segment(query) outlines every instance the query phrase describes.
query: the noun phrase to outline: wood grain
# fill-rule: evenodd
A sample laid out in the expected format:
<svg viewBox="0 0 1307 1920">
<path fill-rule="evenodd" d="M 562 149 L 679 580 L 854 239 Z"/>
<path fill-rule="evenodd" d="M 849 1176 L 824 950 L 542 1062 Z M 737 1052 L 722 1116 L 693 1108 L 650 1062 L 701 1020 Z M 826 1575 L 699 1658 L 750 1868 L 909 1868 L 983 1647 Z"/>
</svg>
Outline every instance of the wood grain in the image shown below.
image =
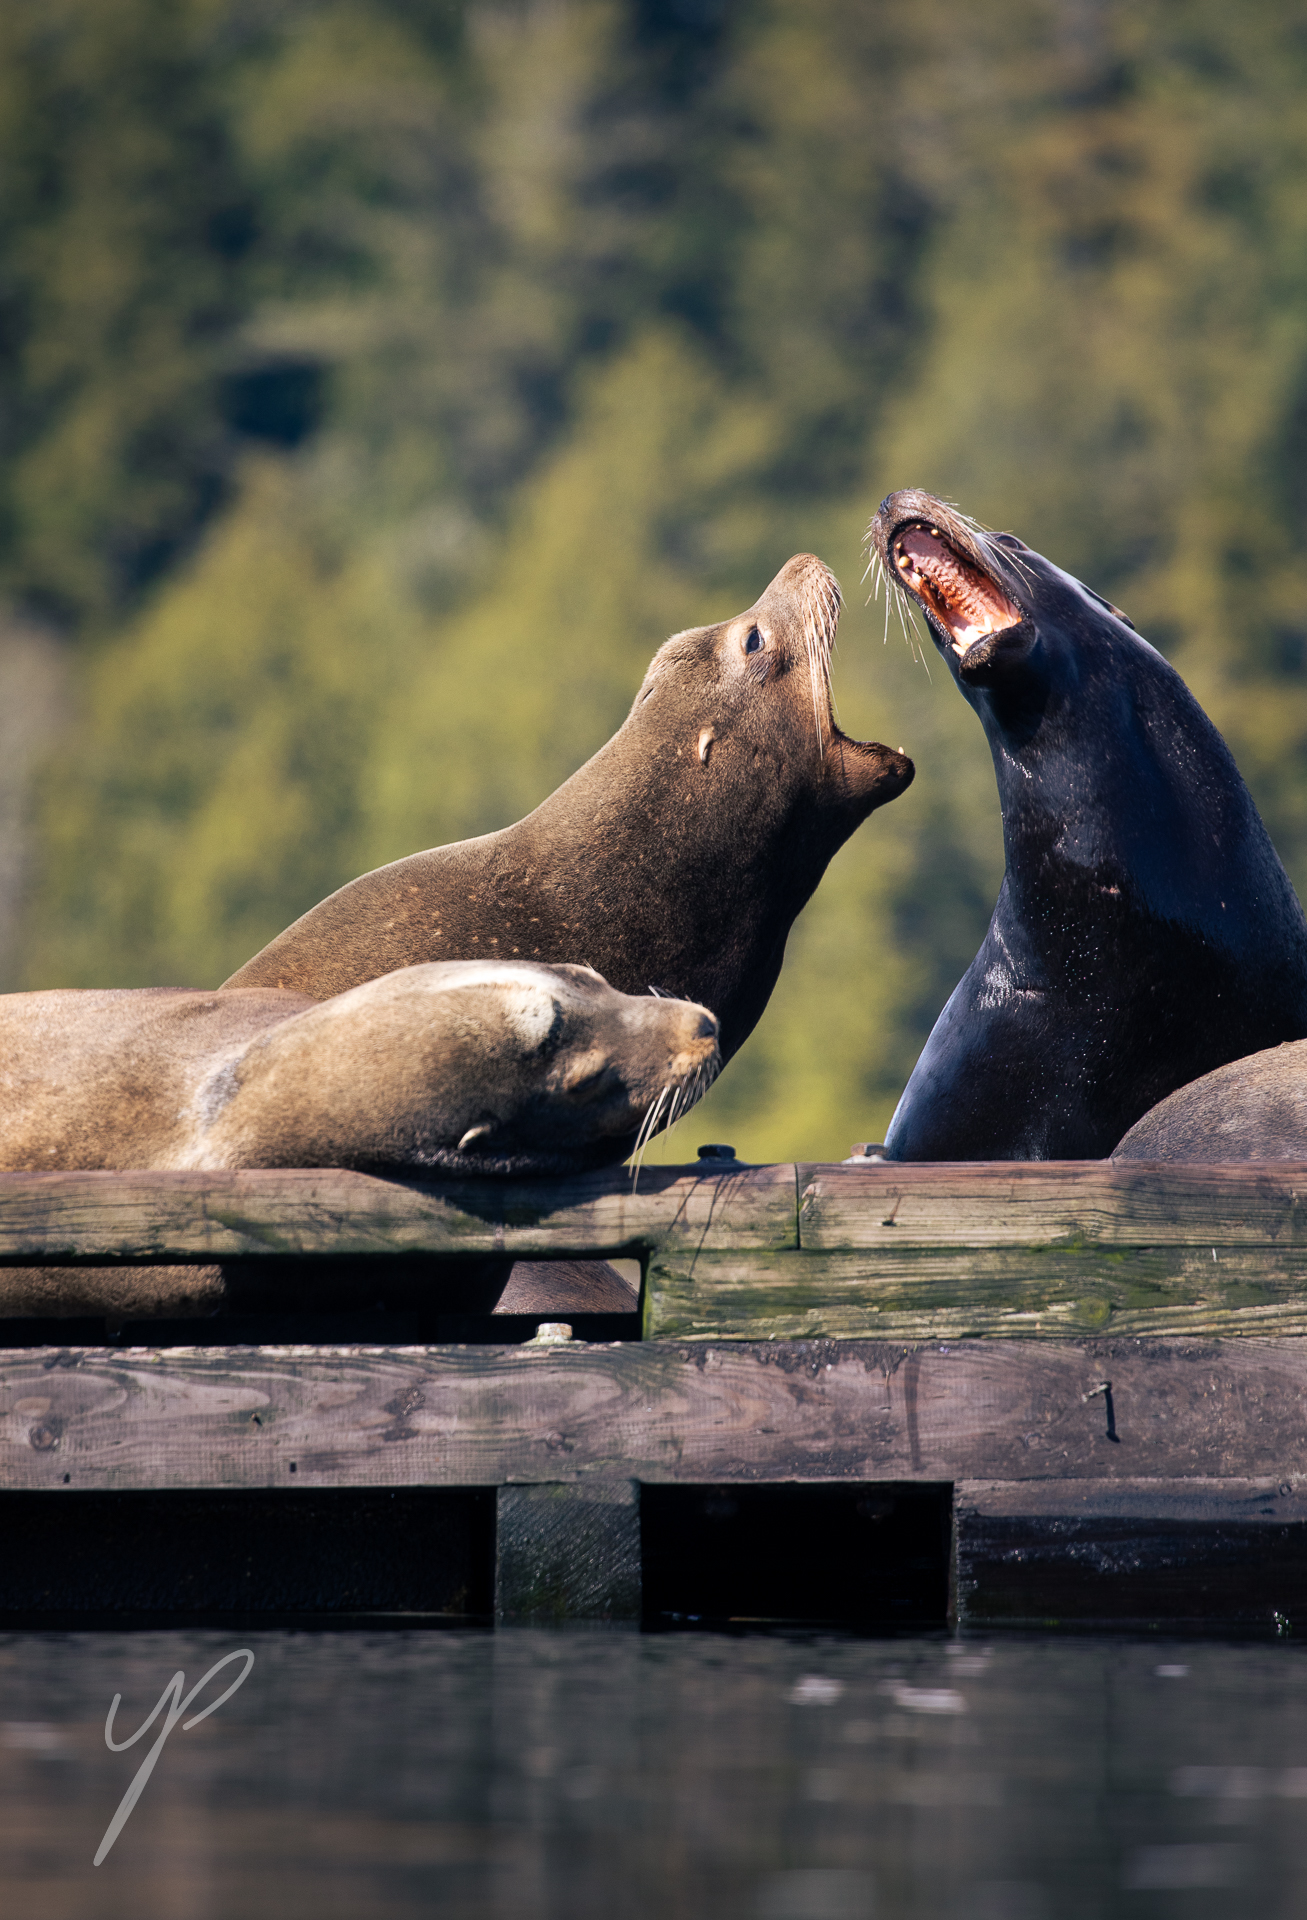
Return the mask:
<svg viewBox="0 0 1307 1920">
<path fill-rule="evenodd" d="M 0 1310 L 53 1313 L 37 1267 L 98 1266 L 99 1277 L 59 1282 L 80 1313 L 103 1297 L 106 1312 L 123 1313 L 120 1274 L 131 1264 L 192 1270 L 207 1306 L 219 1263 L 266 1267 L 274 1296 L 291 1298 L 293 1276 L 277 1276 L 276 1261 L 349 1260 L 648 1257 L 645 1330 L 649 1339 L 1066 1337 L 1082 1333 L 1307 1334 L 1307 1165 L 1282 1163 L 1190 1167 L 1087 1163 L 651 1168 L 636 1188 L 622 1168 L 574 1181 L 478 1183 L 388 1179 L 331 1169 L 199 1174 L 134 1173 L 0 1174 L 0 1264 L 15 1276 L 0 1286 Z M 192 1296 L 174 1277 L 168 1298 Z"/>
<path fill-rule="evenodd" d="M 644 1169 L 634 1191 L 630 1172 L 620 1168 L 578 1179 L 547 1182 L 446 1182 L 388 1179 L 339 1169 L 249 1170 L 227 1173 L 99 1172 L 75 1173 L 0 1173 L 0 1264 L 117 1260 L 184 1264 L 285 1255 L 502 1254 L 524 1257 L 638 1254 L 652 1244 L 741 1248 L 797 1247 L 795 1169 L 788 1165 L 717 1171 L 698 1166 Z"/>
<path fill-rule="evenodd" d="M 645 1334 L 649 1338 L 886 1338 L 911 1341 L 984 1335 L 1041 1338 L 1088 1332 L 1307 1332 L 1307 1261 L 1301 1253 L 1272 1247 L 1039 1248 L 999 1247 L 930 1249 L 895 1243 L 879 1250 L 852 1252 L 758 1252 L 749 1255 L 706 1249 L 688 1258 L 678 1249 L 660 1249 L 651 1256 L 646 1275 Z"/>
<path fill-rule="evenodd" d="M 554 1348 L 80 1350 L 56 1348 L 0 1352 L 0 1486 L 13 1489 L 531 1484 L 623 1479 L 659 1482 L 875 1479 L 989 1481 L 1271 1478 L 1294 1491 L 1307 1485 L 1307 1342 L 1233 1341 L 974 1342 L 909 1349 L 891 1343 L 643 1344 Z M 1109 1437 L 1102 1383 L 1111 1382 L 1116 1439 Z"/>
<path fill-rule="evenodd" d="M 1208 1245 L 1307 1251 L 1307 1163 L 1279 1162 L 1197 1165 L 1089 1161 L 1077 1162 L 799 1165 L 800 1245 L 811 1250 L 1021 1246 L 1051 1250 Z"/>
</svg>

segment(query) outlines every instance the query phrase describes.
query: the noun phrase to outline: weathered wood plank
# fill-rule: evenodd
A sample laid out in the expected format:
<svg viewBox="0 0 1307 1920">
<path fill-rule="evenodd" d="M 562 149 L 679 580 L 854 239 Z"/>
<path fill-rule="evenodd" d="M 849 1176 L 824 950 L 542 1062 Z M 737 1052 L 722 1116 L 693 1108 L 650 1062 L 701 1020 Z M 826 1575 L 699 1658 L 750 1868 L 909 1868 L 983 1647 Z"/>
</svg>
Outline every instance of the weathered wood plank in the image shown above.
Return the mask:
<svg viewBox="0 0 1307 1920">
<path fill-rule="evenodd" d="M 531 1484 L 623 1479 L 668 1482 L 917 1478 L 938 1481 L 1268 1478 L 1298 1501 L 1307 1489 L 1307 1341 L 976 1343 L 909 1350 L 887 1343 L 567 1346 L 563 1348 L 313 1349 L 31 1350 L 0 1353 L 0 1487 L 13 1489 Z"/>
<path fill-rule="evenodd" d="M 897 1243 L 860 1252 L 737 1252 L 706 1249 L 690 1257 L 678 1249 L 659 1249 L 650 1258 L 646 1275 L 645 1328 L 646 1338 L 744 1339 L 875 1338 L 914 1340 L 976 1336 L 1063 1338 L 1083 1332 L 1144 1333 L 1307 1333 L 1307 1253 L 1273 1247 L 1026 1248 L 1021 1246 L 931 1249 Z"/>
<path fill-rule="evenodd" d="M 638 1484 L 629 1480 L 597 1481 L 503 1486 L 498 1487 L 494 1608 L 496 1624 L 555 1624 L 578 1620 L 638 1620 L 641 1612 L 641 1534 Z"/>
<path fill-rule="evenodd" d="M 869 1164 L 865 1166 L 799 1165 L 800 1245 L 811 1250 L 1021 1246 L 1060 1249 L 1203 1245 L 1307 1249 L 1307 1163 L 1281 1162 L 1197 1165 L 1089 1162 Z"/>
<path fill-rule="evenodd" d="M 1216 1627 L 1271 1633 L 1298 1630 L 1307 1593 L 1307 1501 L 1289 1480 L 1195 1477 L 1188 1479 L 1059 1480 L 957 1483 L 954 1490 L 956 1616 L 960 1626 L 1080 1624 L 1189 1631 Z"/>
<path fill-rule="evenodd" d="M 644 1169 L 634 1192 L 630 1173 L 620 1168 L 573 1180 L 526 1182 L 446 1182 L 386 1179 L 340 1169 L 250 1170 L 226 1173 L 102 1172 L 72 1173 L 0 1173 L 0 1264 L 119 1260 L 183 1264 L 285 1255 L 490 1254 L 536 1257 L 637 1253 L 658 1242 L 695 1247 L 773 1248 L 797 1246 L 795 1169 L 790 1165 L 716 1171 L 707 1165 Z"/>
<path fill-rule="evenodd" d="M 955 1512 L 962 1528 L 975 1519 L 1146 1519 L 1207 1524 L 1224 1522 L 1265 1527 L 1307 1520 L 1307 1485 L 1296 1487 L 1281 1475 L 1252 1478 L 1194 1476 L 1183 1479 L 1159 1477 L 958 1481 L 954 1489 Z"/>
</svg>

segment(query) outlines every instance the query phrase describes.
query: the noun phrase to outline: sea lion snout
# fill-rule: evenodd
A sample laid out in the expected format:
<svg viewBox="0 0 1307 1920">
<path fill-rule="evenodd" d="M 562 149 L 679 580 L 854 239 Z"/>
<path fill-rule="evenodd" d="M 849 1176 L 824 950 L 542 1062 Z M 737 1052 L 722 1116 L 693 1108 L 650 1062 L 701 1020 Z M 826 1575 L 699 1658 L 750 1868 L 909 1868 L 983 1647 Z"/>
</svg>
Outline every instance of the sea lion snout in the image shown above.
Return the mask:
<svg viewBox="0 0 1307 1920">
<path fill-rule="evenodd" d="M 889 495 L 881 504 L 868 529 L 868 545 L 894 585 L 906 590 L 924 611 L 936 641 L 962 660 L 982 641 L 1019 625 L 1026 617 L 1008 560 L 999 550 L 999 543 L 941 500 L 911 488 Z"/>
</svg>

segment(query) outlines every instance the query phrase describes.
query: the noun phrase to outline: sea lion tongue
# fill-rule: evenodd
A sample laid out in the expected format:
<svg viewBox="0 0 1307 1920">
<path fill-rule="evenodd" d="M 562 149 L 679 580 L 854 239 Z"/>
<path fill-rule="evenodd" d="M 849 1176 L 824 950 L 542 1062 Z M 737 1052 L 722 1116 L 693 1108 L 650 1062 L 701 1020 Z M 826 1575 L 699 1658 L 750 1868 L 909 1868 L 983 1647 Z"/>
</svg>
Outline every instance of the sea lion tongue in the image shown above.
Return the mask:
<svg viewBox="0 0 1307 1920">
<path fill-rule="evenodd" d="M 1023 615 L 986 575 L 957 552 L 938 530 L 919 524 L 901 526 L 889 543 L 892 562 L 899 577 L 947 630 L 952 648 L 961 657 L 979 639 L 1017 624 Z"/>
</svg>

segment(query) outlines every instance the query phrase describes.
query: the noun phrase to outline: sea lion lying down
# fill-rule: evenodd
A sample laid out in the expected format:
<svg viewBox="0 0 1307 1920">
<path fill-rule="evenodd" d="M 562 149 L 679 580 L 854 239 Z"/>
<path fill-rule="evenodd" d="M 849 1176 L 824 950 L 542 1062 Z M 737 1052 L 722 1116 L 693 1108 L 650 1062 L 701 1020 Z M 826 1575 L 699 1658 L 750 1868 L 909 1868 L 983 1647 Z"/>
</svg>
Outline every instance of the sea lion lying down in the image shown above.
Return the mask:
<svg viewBox="0 0 1307 1920">
<path fill-rule="evenodd" d="M 870 543 L 891 580 L 921 608 L 939 652 L 985 729 L 993 757 L 1003 815 L 1006 872 L 984 944 L 930 1034 L 886 1135 L 886 1156 L 902 1160 L 1087 1158 L 1108 1155 L 1136 1120 L 1177 1088 L 1239 1057 L 1307 1036 L 1307 922 L 1228 749 L 1178 675 L 1115 608 L 1011 535 L 986 533 L 929 494 L 905 490 L 883 501 L 869 529 Z"/>
<path fill-rule="evenodd" d="M 1235 1061 L 1180 1088 L 1138 1120 L 1113 1150 L 1113 1159 L 1207 1162 L 1258 1160 L 1307 1161 L 1307 1040 L 1281 1045 Z"/>
<path fill-rule="evenodd" d="M 718 1070 L 717 1021 L 707 1009 L 677 999 L 621 995 L 589 968 L 504 961 L 427 964 L 399 970 L 325 1001 L 276 990 L 53 991 L 0 996 L 0 1167 L 11 1170 L 334 1166 L 496 1176 L 570 1173 L 624 1159 L 651 1114 L 672 1119 L 702 1094 Z M 236 1299 L 226 1271 L 216 1267 L 0 1269 L 0 1314 L 104 1314 L 146 1319 L 212 1312 Z M 548 1263 L 490 1262 L 444 1299 L 427 1304 L 520 1310 L 629 1310 L 636 1302 L 620 1275 L 600 1262 L 560 1280 Z"/>
<path fill-rule="evenodd" d="M 68 990 L 0 996 L 0 1167 L 11 1170 L 326 1166 L 502 1175 L 568 1173 L 624 1159 L 656 1103 L 683 1111 L 710 1084 L 717 1067 L 717 1021 L 705 1008 L 677 1000 L 620 994 L 589 968 L 505 961 L 429 964 L 399 970 L 322 1002 L 282 991 Z"/>
</svg>

